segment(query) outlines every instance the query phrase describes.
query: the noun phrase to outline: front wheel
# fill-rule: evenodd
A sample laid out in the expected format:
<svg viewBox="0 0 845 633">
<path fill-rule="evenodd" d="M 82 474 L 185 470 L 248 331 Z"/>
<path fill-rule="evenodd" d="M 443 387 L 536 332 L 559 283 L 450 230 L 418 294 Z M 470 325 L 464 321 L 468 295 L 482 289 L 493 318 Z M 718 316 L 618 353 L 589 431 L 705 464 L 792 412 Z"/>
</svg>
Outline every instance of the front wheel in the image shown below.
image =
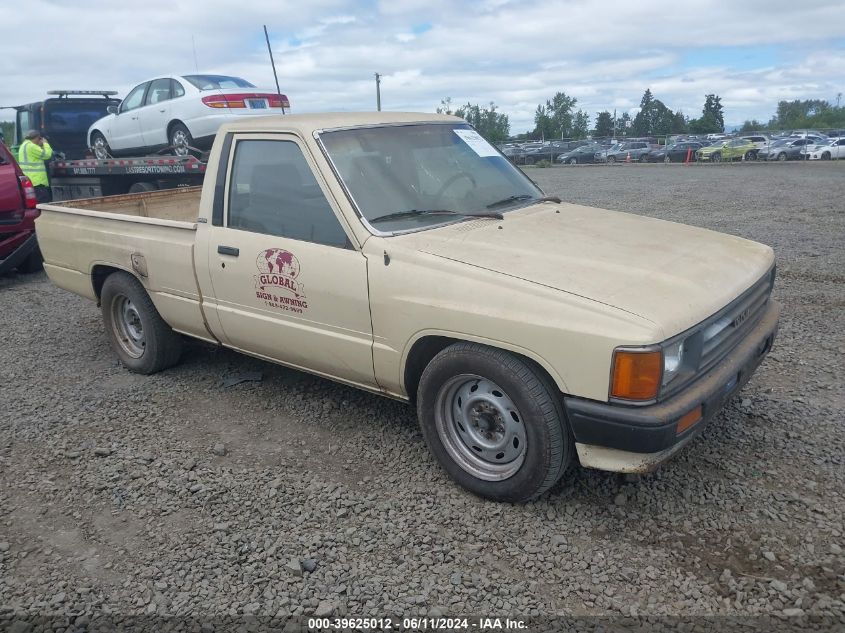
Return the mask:
<svg viewBox="0 0 845 633">
<path fill-rule="evenodd" d="M 712 161 L 718 163 L 722 161 L 722 157 L 721 153 L 716 152 L 718 153 L 714 153 L 712 157 Z"/>
<path fill-rule="evenodd" d="M 96 159 L 101 160 L 105 160 L 112 157 L 112 151 L 103 134 L 98 131 L 94 131 L 91 136 L 91 149 Z"/>
<path fill-rule="evenodd" d="M 571 158 L 568 161 L 570 165 L 577 165 L 578 163 L 578 162 L 577 158 L 573 158 L 575 157 Z"/>
<path fill-rule="evenodd" d="M 176 364 L 181 354 L 181 339 L 160 316 L 145 289 L 136 278 L 126 272 L 115 272 L 107 278 L 101 291 L 101 308 L 106 331 L 111 345 L 124 365 L 135 373 L 152 374 Z"/>
<path fill-rule="evenodd" d="M 616 162 L 616 157 L 611 155 L 607 157 L 607 162 L 608 164 L 612 164 Z"/>
<path fill-rule="evenodd" d="M 787 159 L 787 157 L 786 153 L 785 153 L 781 152 L 783 153 L 779 153 L 777 157 L 777 160 L 781 162 L 785 162 Z"/>
<path fill-rule="evenodd" d="M 829 152 L 825 152 L 821 155 L 821 159 L 824 160 L 831 160 L 831 153 Z"/>
<path fill-rule="evenodd" d="M 756 152 L 752 150 L 750 150 L 744 155 L 744 159 L 747 161 L 751 161 L 756 160 L 757 156 Z"/>
<path fill-rule="evenodd" d="M 478 495 L 494 501 L 525 502 L 542 494 L 558 481 L 572 461 L 573 445 L 555 385 L 539 371 L 521 359 L 504 351 L 473 343 L 457 343 L 440 352 L 424 370 L 419 384 L 417 408 L 422 432 L 429 448 L 445 471 L 461 486 Z"/>
</svg>

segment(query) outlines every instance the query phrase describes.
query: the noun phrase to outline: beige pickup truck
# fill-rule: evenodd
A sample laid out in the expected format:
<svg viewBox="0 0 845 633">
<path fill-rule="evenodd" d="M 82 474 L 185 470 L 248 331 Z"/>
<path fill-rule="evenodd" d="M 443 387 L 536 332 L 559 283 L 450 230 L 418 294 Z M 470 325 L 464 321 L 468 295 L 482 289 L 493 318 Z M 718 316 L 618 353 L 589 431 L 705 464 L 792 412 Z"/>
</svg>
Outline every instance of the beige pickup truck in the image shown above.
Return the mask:
<svg viewBox="0 0 845 633">
<path fill-rule="evenodd" d="M 655 219 L 566 203 L 545 194 L 463 120 L 443 115 L 398 113 L 346 113 L 259 118 L 223 125 L 215 141 L 202 187 L 41 205 L 36 231 L 49 277 L 58 286 L 99 303 L 109 341 L 126 368 L 139 373 L 156 373 L 179 362 L 182 336 L 189 336 L 414 404 L 427 445 L 449 475 L 472 492 L 497 501 L 524 501 L 540 495 L 561 478 L 570 464 L 619 472 L 648 472 L 664 462 L 704 428 L 728 398 L 746 382 L 773 344 L 780 308 L 770 297 L 774 279 L 774 257 L 771 248 L 741 238 Z"/>
</svg>

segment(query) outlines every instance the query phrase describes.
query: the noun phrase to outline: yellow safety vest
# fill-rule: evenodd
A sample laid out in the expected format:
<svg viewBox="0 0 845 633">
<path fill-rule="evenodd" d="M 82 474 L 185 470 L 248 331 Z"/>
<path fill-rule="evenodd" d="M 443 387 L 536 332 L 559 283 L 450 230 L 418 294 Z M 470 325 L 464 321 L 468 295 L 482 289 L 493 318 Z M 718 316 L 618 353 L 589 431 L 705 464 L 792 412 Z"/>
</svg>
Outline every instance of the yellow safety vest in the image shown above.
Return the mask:
<svg viewBox="0 0 845 633">
<path fill-rule="evenodd" d="M 20 167 L 23 172 L 31 181 L 34 186 L 44 185 L 49 187 L 49 181 L 47 171 L 47 167 L 45 162 L 51 158 L 53 154 L 52 148 L 46 140 L 43 141 L 43 147 L 27 139 L 20 146 L 18 154 L 18 162 Z"/>
</svg>

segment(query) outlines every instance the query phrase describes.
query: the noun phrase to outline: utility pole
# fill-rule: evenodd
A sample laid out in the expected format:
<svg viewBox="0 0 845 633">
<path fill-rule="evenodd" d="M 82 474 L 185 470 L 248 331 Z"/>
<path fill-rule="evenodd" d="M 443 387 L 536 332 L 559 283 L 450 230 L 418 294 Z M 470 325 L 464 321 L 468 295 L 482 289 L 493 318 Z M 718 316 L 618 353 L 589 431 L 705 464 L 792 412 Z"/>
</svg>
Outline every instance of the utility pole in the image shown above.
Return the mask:
<svg viewBox="0 0 845 633">
<path fill-rule="evenodd" d="M 837 94 L 837 108 L 839 108 L 842 95 L 842 91 Z"/>
<path fill-rule="evenodd" d="M 381 76 L 379 73 L 375 73 L 376 88 L 377 106 L 377 110 L 381 112 L 381 105 L 380 86 Z"/>
</svg>

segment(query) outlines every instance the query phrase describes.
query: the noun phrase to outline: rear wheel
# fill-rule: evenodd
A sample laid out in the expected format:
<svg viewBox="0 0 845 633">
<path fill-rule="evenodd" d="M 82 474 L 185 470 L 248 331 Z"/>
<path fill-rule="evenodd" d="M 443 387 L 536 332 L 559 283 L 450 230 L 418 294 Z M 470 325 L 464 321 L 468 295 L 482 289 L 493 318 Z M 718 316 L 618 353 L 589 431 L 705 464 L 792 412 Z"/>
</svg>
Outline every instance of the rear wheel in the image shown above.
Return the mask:
<svg viewBox="0 0 845 633">
<path fill-rule="evenodd" d="M 91 149 L 96 159 L 104 160 L 112 157 L 112 151 L 106 140 L 104 135 L 98 131 L 94 131 L 91 136 Z"/>
<path fill-rule="evenodd" d="M 553 383 L 540 371 L 521 359 L 504 351 L 472 343 L 457 343 L 440 352 L 423 371 L 418 390 L 418 417 L 427 445 L 443 468 L 459 485 L 476 494 L 495 501 L 524 502 L 540 495 L 557 482 L 573 459 L 573 441 L 567 427 L 557 391 Z"/>
<path fill-rule="evenodd" d="M 156 373 L 177 363 L 181 353 L 181 339 L 160 316 L 145 289 L 136 278 L 125 272 L 115 272 L 107 278 L 101 291 L 101 308 L 107 334 L 111 345 L 124 365 L 133 372 L 144 374 Z"/>
<path fill-rule="evenodd" d="M 171 127 L 168 137 L 169 145 L 176 156 L 187 156 L 191 155 L 194 141 L 187 127 L 181 123 L 174 123 Z"/>
<path fill-rule="evenodd" d="M 155 191 L 159 189 L 155 183 L 147 182 L 137 182 L 132 184 L 129 188 L 128 193 L 132 194 L 135 193 L 141 193 Z"/>
</svg>

